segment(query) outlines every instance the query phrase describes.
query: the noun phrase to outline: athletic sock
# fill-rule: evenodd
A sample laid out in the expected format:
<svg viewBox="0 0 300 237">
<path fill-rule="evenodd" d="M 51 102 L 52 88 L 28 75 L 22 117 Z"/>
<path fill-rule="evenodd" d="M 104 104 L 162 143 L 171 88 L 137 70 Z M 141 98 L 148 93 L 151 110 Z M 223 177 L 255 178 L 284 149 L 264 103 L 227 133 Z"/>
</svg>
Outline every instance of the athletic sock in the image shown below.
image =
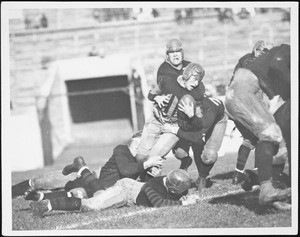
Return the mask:
<svg viewBox="0 0 300 237">
<path fill-rule="evenodd" d="M 81 200 L 80 198 L 72 197 L 63 197 L 59 198 L 49 199 L 51 204 L 51 209 L 54 210 L 60 210 L 69 211 L 80 210 L 81 206 Z"/>
<path fill-rule="evenodd" d="M 85 185 L 94 193 L 98 191 L 103 189 L 100 183 L 99 184 L 99 179 L 97 179 L 93 173 L 88 169 L 83 169 L 81 173 L 81 177 L 83 180 Z"/>
<path fill-rule="evenodd" d="M 205 178 L 209 175 L 210 170 L 213 168 L 214 164 L 214 163 L 209 164 L 205 164 L 202 159 L 201 157 L 204 147 L 204 143 L 200 144 L 193 144 L 192 147 L 193 152 L 194 156 L 194 160 L 200 177 Z"/>
<path fill-rule="evenodd" d="M 56 192 L 44 193 L 43 195 L 43 199 L 51 199 L 49 200 L 54 199 L 66 197 L 70 197 L 68 195 L 68 192 L 66 191 L 58 191 Z"/>
<path fill-rule="evenodd" d="M 201 157 L 197 157 L 196 160 L 194 156 L 195 164 L 196 164 L 199 175 L 200 176 L 204 178 L 206 178 L 209 174 L 210 170 L 213 168 L 214 164 L 215 163 L 210 164 L 206 164 L 202 161 Z"/>
<path fill-rule="evenodd" d="M 30 180 L 26 180 L 24 181 L 23 181 L 17 184 L 12 186 L 12 198 L 15 198 L 13 197 L 24 195 L 26 191 L 30 188 L 29 181 L 30 183 Z"/>
<path fill-rule="evenodd" d="M 246 162 L 247 162 L 248 157 L 251 150 L 250 148 L 243 145 L 241 145 L 238 151 L 238 155 L 236 167 L 239 170 L 244 170 Z"/>
<path fill-rule="evenodd" d="M 267 141 L 262 141 L 256 146 L 255 153 L 255 157 L 258 170 L 258 178 L 260 183 L 266 181 L 270 180 L 272 176 L 273 164 L 272 165 L 273 157 L 276 146 L 274 143 Z"/>
</svg>

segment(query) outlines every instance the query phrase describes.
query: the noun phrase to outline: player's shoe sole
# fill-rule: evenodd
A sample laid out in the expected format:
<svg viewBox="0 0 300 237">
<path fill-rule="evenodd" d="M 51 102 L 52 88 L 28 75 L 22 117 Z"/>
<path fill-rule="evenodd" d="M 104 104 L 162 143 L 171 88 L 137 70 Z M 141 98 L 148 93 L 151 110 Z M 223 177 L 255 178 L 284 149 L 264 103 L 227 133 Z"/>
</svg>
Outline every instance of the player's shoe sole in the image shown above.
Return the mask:
<svg viewBox="0 0 300 237">
<path fill-rule="evenodd" d="M 72 164 L 68 165 L 65 167 L 64 168 L 62 172 L 63 175 L 67 175 L 74 172 L 78 172 L 83 166 L 86 166 L 86 164 L 84 160 L 81 156 L 79 156 L 75 158 Z"/>
<path fill-rule="evenodd" d="M 43 217 L 48 211 L 49 213 L 49 210 L 48 205 L 50 201 L 47 199 L 45 200 L 39 201 L 30 203 L 30 212 L 34 215 L 39 217 Z"/>
</svg>

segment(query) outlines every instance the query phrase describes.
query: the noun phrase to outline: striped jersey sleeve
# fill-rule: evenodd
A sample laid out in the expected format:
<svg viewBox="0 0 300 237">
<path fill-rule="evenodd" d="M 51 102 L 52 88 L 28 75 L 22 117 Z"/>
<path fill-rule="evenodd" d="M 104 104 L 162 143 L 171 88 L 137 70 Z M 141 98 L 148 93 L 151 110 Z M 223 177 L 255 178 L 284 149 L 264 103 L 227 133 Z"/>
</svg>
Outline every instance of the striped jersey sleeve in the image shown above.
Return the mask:
<svg viewBox="0 0 300 237">
<path fill-rule="evenodd" d="M 145 188 L 145 193 L 148 199 L 154 207 L 172 206 L 178 205 L 182 205 L 182 202 L 180 201 L 172 200 L 163 198 L 159 193 L 149 186 Z"/>
</svg>

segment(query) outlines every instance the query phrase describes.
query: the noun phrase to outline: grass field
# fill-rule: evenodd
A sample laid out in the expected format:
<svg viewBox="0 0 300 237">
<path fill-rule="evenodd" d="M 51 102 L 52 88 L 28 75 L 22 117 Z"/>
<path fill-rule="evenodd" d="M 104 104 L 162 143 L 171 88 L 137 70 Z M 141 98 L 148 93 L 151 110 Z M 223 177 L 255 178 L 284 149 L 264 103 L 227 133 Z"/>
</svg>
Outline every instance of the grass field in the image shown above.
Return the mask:
<svg viewBox="0 0 300 237">
<path fill-rule="evenodd" d="M 104 233 L 111 233 L 124 234 L 131 230 L 130 234 L 141 231 L 146 234 L 164 233 L 164 229 L 168 230 L 166 234 L 176 234 L 180 233 L 187 234 L 195 234 L 199 235 L 222 229 L 221 235 L 227 232 L 233 234 L 245 231 L 250 235 L 257 227 L 260 234 L 265 230 L 277 233 L 281 231 L 288 233 L 292 224 L 292 211 L 282 212 L 270 207 L 260 207 L 258 204 L 258 196 L 259 190 L 255 190 L 251 192 L 245 192 L 238 186 L 233 185 L 231 180 L 236 160 L 236 151 L 237 147 L 231 145 L 237 142 L 226 137 L 222 146 L 230 146 L 226 153 L 220 157 L 211 172 L 211 177 L 213 184 L 211 188 L 206 189 L 200 193 L 200 199 L 199 203 L 189 206 L 167 207 L 161 208 L 129 207 L 125 207 L 100 211 L 82 213 L 76 212 L 71 213 L 59 211 L 49 213 L 42 218 L 32 216 L 29 209 L 29 202 L 20 197 L 12 200 L 12 231 L 19 231 L 26 230 L 25 233 L 35 234 L 37 230 L 42 234 L 45 229 L 47 234 L 63 233 L 66 231 L 73 234 L 86 233 L 103 233 L 100 231 L 107 231 Z M 55 169 L 61 169 L 65 163 L 58 163 L 52 167 L 28 172 L 20 172 L 12 174 L 12 184 L 33 176 L 51 171 Z M 179 166 L 179 162 L 169 154 L 163 168 L 163 173 L 167 173 L 170 170 Z M 188 171 L 193 178 L 197 178 L 197 171 L 194 162 Z M 253 167 L 253 154 L 251 153 L 247 164 L 247 168 Z M 111 150 L 106 146 L 101 154 L 110 154 Z M 92 169 L 98 167 L 90 160 L 86 161 Z M 101 149 L 99 148 L 93 152 L 99 153 Z M 100 163 L 104 163 L 107 158 L 103 158 Z M 109 232 L 109 231 L 123 230 L 120 232 Z M 74 156 L 69 158 L 70 162 Z M 77 231 L 79 230 L 86 230 L 83 232 Z M 31 229 L 33 232 L 26 232 Z"/>
</svg>

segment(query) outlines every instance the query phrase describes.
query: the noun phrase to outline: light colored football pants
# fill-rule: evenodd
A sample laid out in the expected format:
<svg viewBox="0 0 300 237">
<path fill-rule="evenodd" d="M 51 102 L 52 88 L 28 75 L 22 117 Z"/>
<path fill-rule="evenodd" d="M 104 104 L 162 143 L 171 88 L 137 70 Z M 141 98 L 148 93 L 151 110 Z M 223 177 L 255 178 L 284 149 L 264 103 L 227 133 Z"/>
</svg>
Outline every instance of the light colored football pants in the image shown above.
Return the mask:
<svg viewBox="0 0 300 237">
<path fill-rule="evenodd" d="M 82 204 L 81 211 L 94 210 L 101 210 L 112 207 L 120 207 L 126 205 L 132 205 L 136 203 L 136 199 L 142 187 L 145 183 L 141 182 L 128 178 L 124 178 L 116 182 L 116 184 L 109 188 L 105 190 L 100 190 L 96 192 L 92 198 L 86 199 L 82 199 Z"/>
<path fill-rule="evenodd" d="M 31 189 L 32 190 L 47 190 L 59 188 L 64 188 L 67 182 L 68 182 L 77 178 L 78 176 L 76 172 L 70 174 L 66 176 L 62 174 L 62 173 L 61 169 L 60 171 L 56 171 L 50 172 L 49 173 L 37 176 L 30 179 Z M 97 178 L 100 176 L 101 168 L 100 166 L 100 168 L 93 172 Z"/>
<path fill-rule="evenodd" d="M 175 134 L 171 133 L 165 133 L 163 124 L 155 118 L 152 113 L 150 117 L 147 121 L 144 126 L 142 135 L 141 140 L 136 158 L 139 161 L 144 161 L 147 157 L 154 156 L 159 156 L 163 157 L 168 154 L 175 145 L 179 139 Z M 174 126 L 178 126 L 177 122 Z"/>
<path fill-rule="evenodd" d="M 228 113 L 231 118 L 240 122 L 260 140 L 258 141 L 266 141 L 273 142 L 279 144 L 283 139 L 282 133 L 280 128 L 277 124 L 274 117 L 270 111 L 268 107 L 269 101 L 265 94 L 260 88 L 258 80 L 256 76 L 248 69 L 240 68 L 235 73 L 234 79 L 231 84 L 228 88 L 225 97 L 225 106 Z"/>
<path fill-rule="evenodd" d="M 68 181 L 73 180 L 77 177 L 77 173 L 72 173 L 66 176 L 62 174 L 62 173 L 61 169 L 60 171 L 56 171 L 41 175 L 31 178 L 30 185 L 31 183 L 32 190 L 39 190 L 43 189 L 45 190 L 59 188 L 63 188 Z"/>
<path fill-rule="evenodd" d="M 210 164 L 215 163 L 218 157 L 218 153 L 221 147 L 227 126 L 228 118 L 229 117 L 225 114 L 223 118 L 215 124 L 211 135 L 207 142 L 205 143 L 203 152 L 202 153 L 201 157 L 202 161 L 206 164 Z"/>
</svg>

